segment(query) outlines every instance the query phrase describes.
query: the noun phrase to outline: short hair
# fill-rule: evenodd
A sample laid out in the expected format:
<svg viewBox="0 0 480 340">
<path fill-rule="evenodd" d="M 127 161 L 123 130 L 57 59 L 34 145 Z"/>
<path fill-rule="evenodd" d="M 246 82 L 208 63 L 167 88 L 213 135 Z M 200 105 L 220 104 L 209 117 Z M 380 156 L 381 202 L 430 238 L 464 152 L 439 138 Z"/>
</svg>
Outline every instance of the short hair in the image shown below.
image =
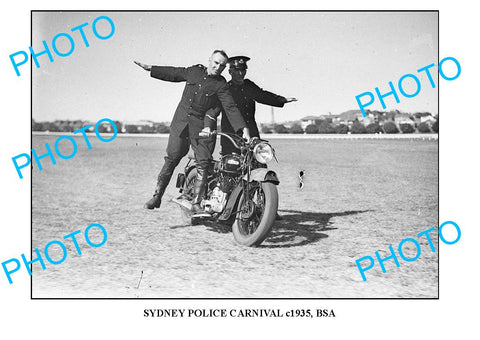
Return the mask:
<svg viewBox="0 0 480 340">
<path fill-rule="evenodd" d="M 222 56 L 228 60 L 228 58 L 229 58 L 227 54 L 224 50 L 220 50 L 216 49 L 218 50 L 214 50 L 212 54 L 213 55 L 217 53 L 221 54 Z"/>
</svg>

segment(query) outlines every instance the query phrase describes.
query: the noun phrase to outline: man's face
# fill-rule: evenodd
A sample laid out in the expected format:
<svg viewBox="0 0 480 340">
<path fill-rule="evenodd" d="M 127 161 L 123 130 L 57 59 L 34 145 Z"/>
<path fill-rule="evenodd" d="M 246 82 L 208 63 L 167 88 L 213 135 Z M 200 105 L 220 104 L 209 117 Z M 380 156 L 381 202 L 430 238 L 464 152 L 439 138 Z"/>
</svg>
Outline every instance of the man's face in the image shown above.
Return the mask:
<svg viewBox="0 0 480 340">
<path fill-rule="evenodd" d="M 229 70 L 229 72 L 232 78 L 232 81 L 235 83 L 243 83 L 247 70 L 245 69 L 238 69 L 230 67 Z"/>
<path fill-rule="evenodd" d="M 215 53 L 210 57 L 209 61 L 209 65 L 207 69 L 207 73 L 210 75 L 220 75 L 225 68 L 227 61 L 227 57 L 226 59 L 223 55 L 219 53 Z"/>
</svg>

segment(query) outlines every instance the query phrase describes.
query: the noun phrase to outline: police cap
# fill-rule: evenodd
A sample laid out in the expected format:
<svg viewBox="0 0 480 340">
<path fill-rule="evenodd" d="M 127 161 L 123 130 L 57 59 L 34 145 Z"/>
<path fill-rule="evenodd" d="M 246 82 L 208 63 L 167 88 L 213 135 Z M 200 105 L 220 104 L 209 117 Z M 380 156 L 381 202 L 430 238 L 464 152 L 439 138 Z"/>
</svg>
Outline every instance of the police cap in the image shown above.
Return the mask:
<svg viewBox="0 0 480 340">
<path fill-rule="evenodd" d="M 231 68 L 235 69 L 244 70 L 248 68 L 247 65 L 247 61 L 251 60 L 250 59 L 249 57 L 243 56 L 236 56 L 229 58 L 227 61 L 229 64 Z"/>
</svg>

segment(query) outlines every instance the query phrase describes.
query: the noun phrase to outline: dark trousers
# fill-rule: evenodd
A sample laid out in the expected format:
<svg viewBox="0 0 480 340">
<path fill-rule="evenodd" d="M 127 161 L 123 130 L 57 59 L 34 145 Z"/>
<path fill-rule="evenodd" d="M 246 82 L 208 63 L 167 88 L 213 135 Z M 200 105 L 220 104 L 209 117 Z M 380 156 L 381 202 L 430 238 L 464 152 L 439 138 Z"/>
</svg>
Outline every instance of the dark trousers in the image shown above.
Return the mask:
<svg viewBox="0 0 480 340">
<path fill-rule="evenodd" d="M 165 157 L 165 162 L 158 176 L 157 188 L 161 195 L 162 195 L 171 178 L 176 167 L 184 156 L 187 155 L 190 146 L 191 146 L 195 156 L 197 168 L 206 173 L 208 172 L 213 160 L 212 153 L 215 146 L 216 137 L 202 138 L 198 137 L 198 131 L 196 131 L 187 125 L 183 131 L 178 135 L 171 133 L 169 136 L 167 147 L 167 154 Z"/>
</svg>

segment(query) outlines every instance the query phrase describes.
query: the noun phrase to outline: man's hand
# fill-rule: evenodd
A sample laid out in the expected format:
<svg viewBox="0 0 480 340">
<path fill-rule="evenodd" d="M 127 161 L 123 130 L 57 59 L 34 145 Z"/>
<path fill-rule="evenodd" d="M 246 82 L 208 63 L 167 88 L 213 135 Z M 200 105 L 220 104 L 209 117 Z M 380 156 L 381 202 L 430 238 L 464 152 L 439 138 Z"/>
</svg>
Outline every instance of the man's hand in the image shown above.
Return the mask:
<svg viewBox="0 0 480 340">
<path fill-rule="evenodd" d="M 293 97 L 288 97 L 290 98 L 284 98 L 286 99 L 286 103 L 297 101 L 297 99 Z"/>
<path fill-rule="evenodd" d="M 246 139 L 247 142 L 249 142 L 251 138 L 250 135 L 249 130 L 246 126 L 244 129 L 243 127 L 243 136 L 241 136 L 245 139 Z"/>
<path fill-rule="evenodd" d="M 147 71 L 150 71 L 152 66 L 153 65 L 149 65 L 141 63 L 137 61 L 134 61 L 135 65 L 136 64 L 142 68 Z"/>
<path fill-rule="evenodd" d="M 210 127 L 204 127 L 199 134 L 200 137 L 210 137 L 212 133 L 211 134 L 211 130 Z"/>
</svg>

